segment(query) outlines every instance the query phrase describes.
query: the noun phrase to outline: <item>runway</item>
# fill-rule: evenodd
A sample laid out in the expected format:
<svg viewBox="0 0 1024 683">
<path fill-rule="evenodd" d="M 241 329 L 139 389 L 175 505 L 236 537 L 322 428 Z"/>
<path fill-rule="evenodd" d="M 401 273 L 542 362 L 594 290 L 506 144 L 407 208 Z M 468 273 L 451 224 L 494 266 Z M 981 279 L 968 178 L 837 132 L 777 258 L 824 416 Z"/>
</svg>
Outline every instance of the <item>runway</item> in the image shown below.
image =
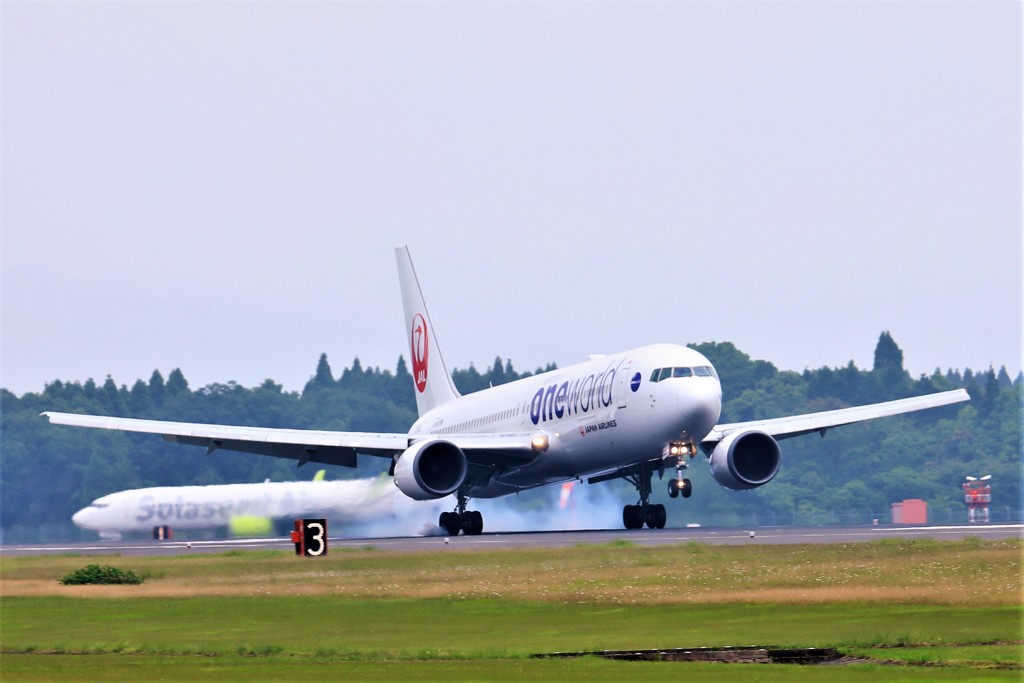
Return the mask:
<svg viewBox="0 0 1024 683">
<path fill-rule="evenodd" d="M 682 528 L 655 530 L 590 530 L 500 533 L 487 533 L 477 536 L 433 536 L 378 538 L 329 538 L 329 548 L 373 548 L 377 550 L 407 552 L 548 548 L 627 541 L 641 547 L 690 543 L 711 544 L 802 544 L 857 543 L 889 538 L 957 539 L 974 536 L 984 539 L 1024 538 L 1024 525 L 1018 524 L 960 526 L 822 526 L 818 527 Z M 60 554 L 151 556 L 217 552 L 242 549 L 294 549 L 286 538 L 232 539 L 201 541 L 98 541 L 93 543 L 0 545 L 0 555 L 13 556 Z"/>
</svg>

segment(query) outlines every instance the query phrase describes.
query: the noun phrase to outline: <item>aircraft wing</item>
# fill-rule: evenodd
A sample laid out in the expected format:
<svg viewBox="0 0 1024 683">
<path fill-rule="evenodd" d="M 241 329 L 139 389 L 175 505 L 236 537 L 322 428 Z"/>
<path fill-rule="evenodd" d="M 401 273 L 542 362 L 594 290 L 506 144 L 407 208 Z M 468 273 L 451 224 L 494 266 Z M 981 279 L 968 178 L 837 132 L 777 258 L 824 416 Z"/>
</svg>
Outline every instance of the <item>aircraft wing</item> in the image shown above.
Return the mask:
<svg viewBox="0 0 1024 683">
<path fill-rule="evenodd" d="M 868 405 L 801 415 L 736 423 L 722 424 L 715 426 L 703 441 L 702 446 L 714 445 L 733 432 L 748 430 L 759 430 L 779 439 L 788 438 L 815 432 L 823 433 L 831 428 L 863 421 L 943 406 L 970 400 L 968 393 L 963 389 L 956 390 Z"/>
<path fill-rule="evenodd" d="M 283 429 L 176 422 L 53 412 L 45 412 L 41 414 L 55 424 L 161 435 L 167 441 L 202 446 L 210 452 L 221 449 L 245 452 L 297 460 L 300 466 L 308 461 L 356 468 L 356 453 L 392 458 L 405 450 L 414 442 L 431 436 L 390 433 L 373 433 Z M 468 462 L 529 461 L 534 455 L 530 434 L 463 434 L 442 436 L 465 450 Z"/>
</svg>

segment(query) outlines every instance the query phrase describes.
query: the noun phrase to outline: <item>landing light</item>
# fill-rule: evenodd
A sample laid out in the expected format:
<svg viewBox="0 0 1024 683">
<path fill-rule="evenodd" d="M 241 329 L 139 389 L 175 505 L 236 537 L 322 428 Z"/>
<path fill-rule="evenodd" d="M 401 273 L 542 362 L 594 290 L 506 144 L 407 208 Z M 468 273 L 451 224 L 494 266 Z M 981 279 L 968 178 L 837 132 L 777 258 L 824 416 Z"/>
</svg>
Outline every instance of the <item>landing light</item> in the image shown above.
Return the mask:
<svg viewBox="0 0 1024 683">
<path fill-rule="evenodd" d="M 680 457 L 693 454 L 693 448 L 690 443 L 678 442 L 670 442 L 668 449 L 668 455 L 675 457 Z"/>
<path fill-rule="evenodd" d="M 539 452 L 543 452 L 547 450 L 549 446 L 549 440 L 547 434 L 537 434 L 532 437 L 531 444 L 534 450 Z"/>
</svg>

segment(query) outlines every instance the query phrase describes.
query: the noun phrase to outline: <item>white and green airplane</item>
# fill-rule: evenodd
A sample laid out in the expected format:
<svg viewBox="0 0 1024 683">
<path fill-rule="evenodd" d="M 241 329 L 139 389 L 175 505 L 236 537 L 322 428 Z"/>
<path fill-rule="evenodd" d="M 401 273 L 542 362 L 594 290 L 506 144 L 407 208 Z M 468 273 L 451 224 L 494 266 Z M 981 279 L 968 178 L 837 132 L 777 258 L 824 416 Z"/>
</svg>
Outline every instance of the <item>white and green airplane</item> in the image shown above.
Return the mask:
<svg viewBox="0 0 1024 683">
<path fill-rule="evenodd" d="M 210 485 L 149 487 L 116 492 L 100 497 L 73 515 L 72 520 L 78 527 L 98 532 L 102 539 L 118 540 L 127 535 L 149 534 L 158 529 L 164 535 L 177 530 L 226 530 L 235 537 L 259 537 L 277 535 L 296 518 L 313 517 L 330 519 L 332 529 L 375 526 L 378 532 L 391 533 L 397 528 L 414 531 L 423 527 L 424 505 L 401 495 L 386 476 L 367 479 L 324 481 L 325 470 L 320 470 L 312 481 L 274 482 Z M 427 506 L 436 514 L 438 506 Z"/>
<path fill-rule="evenodd" d="M 484 528 L 481 512 L 466 510 L 470 498 L 494 498 L 549 484 L 585 479 L 591 484 L 623 477 L 637 488 L 638 502 L 623 507 L 622 522 L 629 529 L 665 527 L 666 506 L 649 502 L 652 474 L 675 468 L 676 475 L 668 481 L 669 496 L 688 498 L 693 488 L 683 472 L 699 449 L 707 455 L 712 477 L 723 487 L 742 491 L 765 485 L 775 477 L 781 465 L 780 440 L 849 424 L 970 400 L 963 389 L 850 408 L 738 423 L 719 423 L 723 392 L 714 366 L 701 353 L 680 344 L 660 343 L 600 357 L 463 396 L 458 393 L 446 364 L 407 247 L 396 249 L 419 418 L 406 433 L 372 433 L 279 429 L 160 421 L 47 412 L 43 414 L 56 424 L 157 434 L 173 442 L 294 459 L 300 465 L 310 462 L 356 467 L 358 454 L 389 458 L 394 482 L 400 491 L 416 501 L 455 497 L 454 511 L 441 513 L 438 523 L 451 534 L 480 534 Z"/>
</svg>

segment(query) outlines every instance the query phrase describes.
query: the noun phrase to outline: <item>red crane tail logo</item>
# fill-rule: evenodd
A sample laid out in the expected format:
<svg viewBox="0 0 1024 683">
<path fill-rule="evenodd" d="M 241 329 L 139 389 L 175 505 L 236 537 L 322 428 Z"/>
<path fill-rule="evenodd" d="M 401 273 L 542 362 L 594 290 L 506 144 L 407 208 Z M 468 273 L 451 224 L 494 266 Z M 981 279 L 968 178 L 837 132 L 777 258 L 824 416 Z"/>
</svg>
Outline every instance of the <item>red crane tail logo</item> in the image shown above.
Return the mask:
<svg viewBox="0 0 1024 683">
<path fill-rule="evenodd" d="M 427 325 L 423 316 L 417 313 L 413 319 L 411 331 L 411 349 L 413 376 L 416 388 L 421 394 L 425 391 L 427 383 L 428 369 L 429 346 Z"/>
</svg>

